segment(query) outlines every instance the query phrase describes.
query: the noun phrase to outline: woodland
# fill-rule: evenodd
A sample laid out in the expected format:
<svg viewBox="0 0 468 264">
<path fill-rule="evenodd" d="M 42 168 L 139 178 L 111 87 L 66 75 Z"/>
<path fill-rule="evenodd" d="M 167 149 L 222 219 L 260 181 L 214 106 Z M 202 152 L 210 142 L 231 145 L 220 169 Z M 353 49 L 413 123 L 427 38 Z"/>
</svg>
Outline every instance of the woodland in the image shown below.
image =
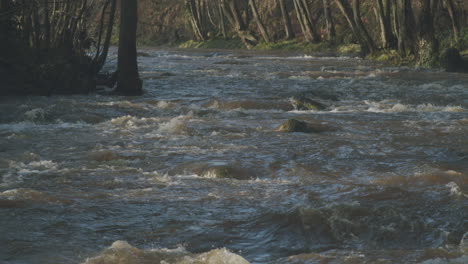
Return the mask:
<svg viewBox="0 0 468 264">
<path fill-rule="evenodd" d="M 140 95 L 142 91 L 138 74 L 136 45 L 194 48 L 238 48 L 268 50 L 301 51 L 307 53 L 356 53 L 375 60 L 401 65 L 432 67 L 443 67 L 450 71 L 466 71 L 467 64 L 463 57 L 468 47 L 468 13 L 466 1 L 460 0 L 139 0 L 1 0 L 0 5 L 0 76 L 2 84 L 1 95 L 40 95 L 90 93 L 99 83 L 115 88 L 116 94 Z M 119 60 L 116 73 L 101 73 L 112 45 L 119 46 Z"/>
</svg>

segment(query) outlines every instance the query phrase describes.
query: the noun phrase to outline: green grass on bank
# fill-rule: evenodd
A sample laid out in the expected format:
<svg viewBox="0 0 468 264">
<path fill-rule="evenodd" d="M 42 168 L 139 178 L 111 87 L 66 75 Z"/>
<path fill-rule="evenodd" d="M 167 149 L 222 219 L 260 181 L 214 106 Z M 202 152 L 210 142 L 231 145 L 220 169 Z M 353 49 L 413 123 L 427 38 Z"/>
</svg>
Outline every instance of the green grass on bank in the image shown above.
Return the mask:
<svg viewBox="0 0 468 264">
<path fill-rule="evenodd" d="M 359 45 L 357 44 L 335 45 L 328 42 L 312 43 L 300 42 L 296 40 L 288 40 L 284 41 L 266 43 L 262 42 L 253 48 L 253 50 L 270 51 L 302 52 L 306 54 L 350 54 L 354 55 L 359 54 L 361 50 Z M 246 49 L 240 39 L 231 39 L 227 40 L 221 39 L 213 39 L 202 42 L 199 42 L 191 40 L 178 45 L 179 48 L 200 49 Z"/>
<path fill-rule="evenodd" d="M 415 56 L 413 55 L 403 57 L 395 50 L 382 50 L 377 53 L 369 55 L 365 58 L 367 59 L 378 62 L 386 63 L 390 63 L 391 65 L 404 66 L 402 65 L 409 66 L 415 66 L 416 61 L 415 60 Z"/>
<path fill-rule="evenodd" d="M 285 40 L 283 41 L 267 43 L 262 41 L 251 50 L 268 51 L 300 52 L 309 55 L 340 55 L 357 56 L 361 55 L 361 49 L 359 44 L 336 44 L 329 42 L 311 43 L 294 40 Z M 395 50 L 381 50 L 373 54 L 367 55 L 366 59 L 378 62 L 399 66 L 409 66 L 440 67 L 438 52 L 435 58 L 431 53 L 427 53 L 425 49 L 421 49 L 417 55 L 410 55 L 404 56 Z M 176 46 L 180 48 L 197 49 L 246 49 L 241 40 L 236 38 L 227 40 L 218 38 L 213 39 L 201 42 L 190 40 Z M 464 30 L 459 43 L 453 43 L 449 33 L 440 44 L 441 49 L 440 54 L 444 50 L 450 47 L 455 47 L 459 49 L 462 56 L 468 57 L 468 30 Z"/>
<path fill-rule="evenodd" d="M 240 39 L 230 39 L 228 40 L 216 38 L 217 39 L 206 40 L 208 41 L 199 42 L 191 40 L 182 43 L 182 44 L 178 45 L 179 48 L 196 49 L 245 49 L 245 47 Z"/>
</svg>

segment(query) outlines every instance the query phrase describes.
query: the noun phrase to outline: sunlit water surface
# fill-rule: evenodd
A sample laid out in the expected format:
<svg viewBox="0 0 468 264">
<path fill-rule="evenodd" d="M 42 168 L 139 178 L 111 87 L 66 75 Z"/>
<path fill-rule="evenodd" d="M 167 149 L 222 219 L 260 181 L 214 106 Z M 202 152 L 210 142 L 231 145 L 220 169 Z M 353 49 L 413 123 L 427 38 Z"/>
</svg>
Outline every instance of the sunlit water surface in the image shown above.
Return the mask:
<svg viewBox="0 0 468 264">
<path fill-rule="evenodd" d="M 468 263 L 468 76 L 431 70 L 379 66 L 359 59 L 226 51 L 188 51 L 147 49 L 139 59 L 141 76 L 146 94 L 141 97 L 121 97 L 93 94 L 88 96 L 0 98 L 0 263 L 248 263 L 448 263 Z M 281 123 L 292 118 L 316 123 L 335 128 L 321 133 L 287 133 L 274 131 Z M 302 92 L 328 106 L 324 111 L 294 111 L 289 98 Z M 109 67 L 116 63 L 113 55 Z"/>
</svg>

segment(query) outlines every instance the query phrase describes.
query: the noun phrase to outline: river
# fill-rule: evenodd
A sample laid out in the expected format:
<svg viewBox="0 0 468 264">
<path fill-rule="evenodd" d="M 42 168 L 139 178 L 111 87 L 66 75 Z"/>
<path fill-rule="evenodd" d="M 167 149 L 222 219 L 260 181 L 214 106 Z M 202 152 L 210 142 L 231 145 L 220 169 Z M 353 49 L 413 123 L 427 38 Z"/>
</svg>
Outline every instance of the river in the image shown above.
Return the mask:
<svg viewBox="0 0 468 264">
<path fill-rule="evenodd" d="M 97 93 L 86 96 L 0 97 L 0 264 L 55 263 L 258 263 L 468 263 L 468 75 L 433 70 L 386 66 L 351 57 L 316 57 L 297 54 L 239 51 L 143 49 L 139 62 L 145 93 L 142 97 L 117 97 Z M 281 133 L 275 129 L 289 118 L 317 124 L 329 129 L 315 133 Z M 323 111 L 295 110 L 289 98 L 298 94 L 305 94 L 327 106 Z M 115 54 L 111 54 L 108 67 L 115 65 Z"/>
</svg>

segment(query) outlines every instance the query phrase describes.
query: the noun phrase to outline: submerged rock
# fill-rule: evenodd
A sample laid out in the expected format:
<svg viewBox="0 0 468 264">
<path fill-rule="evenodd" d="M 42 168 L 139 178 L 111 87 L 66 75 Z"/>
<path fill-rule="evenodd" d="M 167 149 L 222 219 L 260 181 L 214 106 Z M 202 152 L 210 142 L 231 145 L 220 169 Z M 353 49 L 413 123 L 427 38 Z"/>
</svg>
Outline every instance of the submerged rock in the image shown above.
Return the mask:
<svg viewBox="0 0 468 264">
<path fill-rule="evenodd" d="M 110 150 L 102 150 L 104 151 L 93 152 L 88 155 L 90 159 L 94 160 L 98 162 L 104 162 L 113 160 L 119 158 L 117 154 L 114 152 Z"/>
<path fill-rule="evenodd" d="M 317 101 L 308 98 L 304 95 L 297 95 L 290 98 L 290 103 L 294 106 L 295 110 L 308 110 L 321 111 L 326 109 L 325 105 Z"/>
<path fill-rule="evenodd" d="M 278 127 L 277 127 L 275 131 L 282 132 L 291 133 L 295 132 L 310 133 L 318 133 L 330 131 L 333 131 L 337 130 L 333 127 L 325 125 L 318 123 L 313 123 L 302 121 L 301 121 L 294 119 L 289 119 L 282 124 Z"/>
<path fill-rule="evenodd" d="M 139 51 L 138 53 L 137 51 L 137 56 L 140 57 L 153 57 L 152 55 L 146 52 Z"/>
</svg>

